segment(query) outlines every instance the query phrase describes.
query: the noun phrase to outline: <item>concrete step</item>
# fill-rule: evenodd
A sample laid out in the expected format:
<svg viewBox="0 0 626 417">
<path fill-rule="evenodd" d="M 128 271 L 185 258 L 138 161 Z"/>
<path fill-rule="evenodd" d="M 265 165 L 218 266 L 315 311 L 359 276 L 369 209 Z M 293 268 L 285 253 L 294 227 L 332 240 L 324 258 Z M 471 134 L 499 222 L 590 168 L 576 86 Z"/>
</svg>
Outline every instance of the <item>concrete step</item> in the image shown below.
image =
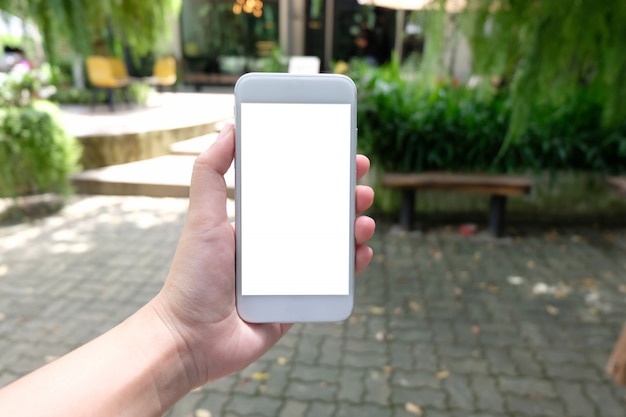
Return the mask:
<svg viewBox="0 0 626 417">
<path fill-rule="evenodd" d="M 182 141 L 177 142 L 170 145 L 170 153 L 176 155 L 192 155 L 196 156 L 205 150 L 216 140 L 218 134 L 217 132 L 206 135 L 203 135 L 198 137 Z"/>
<path fill-rule="evenodd" d="M 188 197 L 190 182 L 195 155 L 167 155 L 140 161 L 89 170 L 77 174 L 72 177 L 72 182 L 78 194 L 122 195 L 139 195 L 155 197 Z M 229 198 L 234 198 L 235 177 L 232 165 L 225 177 Z"/>
</svg>

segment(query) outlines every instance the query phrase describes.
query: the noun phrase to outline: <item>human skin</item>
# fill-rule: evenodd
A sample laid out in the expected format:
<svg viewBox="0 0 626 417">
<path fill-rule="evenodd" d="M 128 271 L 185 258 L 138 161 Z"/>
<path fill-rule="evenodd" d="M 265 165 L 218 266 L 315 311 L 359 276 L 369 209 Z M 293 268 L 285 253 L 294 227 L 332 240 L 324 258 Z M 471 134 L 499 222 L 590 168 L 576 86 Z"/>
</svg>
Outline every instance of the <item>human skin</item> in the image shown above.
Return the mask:
<svg viewBox="0 0 626 417">
<path fill-rule="evenodd" d="M 85 345 L 0 390 L 0 415 L 28 416 L 161 416 L 175 403 L 194 388 L 243 369 L 266 352 L 287 332 L 291 325 L 279 323 L 253 324 L 243 321 L 237 314 L 235 303 L 235 234 L 226 212 L 226 187 L 223 176 L 231 164 L 234 156 L 234 127 L 227 124 L 213 146 L 199 156 L 194 164 L 187 217 L 166 282 L 157 296 L 122 323 Z M 361 273 L 372 259 L 373 252 L 367 243 L 374 233 L 375 223 L 371 218 L 361 215 L 355 220 L 355 271 Z M 370 187 L 358 185 L 356 189 L 356 211 L 361 213 L 372 205 L 373 192 Z M 369 168 L 369 160 L 361 155 L 357 155 L 357 177 L 361 178 Z"/>
</svg>

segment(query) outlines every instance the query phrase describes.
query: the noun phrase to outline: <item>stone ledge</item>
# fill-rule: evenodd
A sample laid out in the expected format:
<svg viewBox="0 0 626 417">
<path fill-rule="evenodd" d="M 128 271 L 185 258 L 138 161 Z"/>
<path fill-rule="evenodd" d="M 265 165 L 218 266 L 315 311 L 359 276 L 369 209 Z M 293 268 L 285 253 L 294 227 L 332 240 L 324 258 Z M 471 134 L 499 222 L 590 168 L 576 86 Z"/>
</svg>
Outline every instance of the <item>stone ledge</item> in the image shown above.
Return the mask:
<svg viewBox="0 0 626 417">
<path fill-rule="evenodd" d="M 83 153 L 80 162 L 84 170 L 133 162 L 170 154 L 170 146 L 174 143 L 198 136 L 206 135 L 215 131 L 220 122 L 213 122 L 198 125 L 162 130 L 102 136 L 84 136 L 78 138 L 83 147 Z"/>
</svg>

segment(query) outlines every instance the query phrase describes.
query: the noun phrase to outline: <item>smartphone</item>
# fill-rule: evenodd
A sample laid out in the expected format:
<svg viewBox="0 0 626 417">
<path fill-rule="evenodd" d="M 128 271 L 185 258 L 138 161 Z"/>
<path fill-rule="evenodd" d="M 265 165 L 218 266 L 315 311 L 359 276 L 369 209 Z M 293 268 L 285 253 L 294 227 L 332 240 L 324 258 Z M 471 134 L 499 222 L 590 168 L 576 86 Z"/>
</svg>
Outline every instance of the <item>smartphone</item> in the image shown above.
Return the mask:
<svg viewBox="0 0 626 417">
<path fill-rule="evenodd" d="M 236 191 L 236 281 L 238 314 L 246 321 L 255 323 L 281 322 L 342 321 L 350 316 L 354 302 L 354 274 L 355 252 L 354 234 L 356 167 L 356 88 L 351 79 L 343 75 L 327 74 L 306 75 L 263 73 L 249 73 L 239 78 L 235 86 L 235 107 L 236 143 L 235 159 Z"/>
</svg>

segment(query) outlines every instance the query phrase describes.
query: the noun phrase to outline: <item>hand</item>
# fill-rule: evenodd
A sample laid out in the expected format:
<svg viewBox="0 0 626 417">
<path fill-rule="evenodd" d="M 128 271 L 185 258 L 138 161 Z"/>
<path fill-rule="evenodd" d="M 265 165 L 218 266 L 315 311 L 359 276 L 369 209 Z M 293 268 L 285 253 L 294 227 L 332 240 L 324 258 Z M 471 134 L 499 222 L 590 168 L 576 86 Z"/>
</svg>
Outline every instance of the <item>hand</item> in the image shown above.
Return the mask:
<svg viewBox="0 0 626 417">
<path fill-rule="evenodd" d="M 195 163 L 190 190 L 190 200 L 187 220 L 164 288 L 151 304 L 179 342 L 179 349 L 191 388 L 240 370 L 257 359 L 277 342 L 292 325 L 286 324 L 253 324 L 243 321 L 238 315 L 235 304 L 235 233 L 226 213 L 226 187 L 223 176 L 233 161 L 234 151 L 234 127 L 229 123 L 222 131 L 214 145 L 198 157 Z M 361 273 L 372 259 L 373 251 L 365 244 L 374 234 L 375 222 L 367 216 L 358 216 L 355 223 L 356 256 L 355 273 Z M 359 184 L 356 188 L 356 210 L 358 214 L 370 207 L 373 201 L 373 189 Z M 357 155 L 357 178 L 363 177 L 369 168 L 369 160 L 361 155 Z"/>
</svg>

